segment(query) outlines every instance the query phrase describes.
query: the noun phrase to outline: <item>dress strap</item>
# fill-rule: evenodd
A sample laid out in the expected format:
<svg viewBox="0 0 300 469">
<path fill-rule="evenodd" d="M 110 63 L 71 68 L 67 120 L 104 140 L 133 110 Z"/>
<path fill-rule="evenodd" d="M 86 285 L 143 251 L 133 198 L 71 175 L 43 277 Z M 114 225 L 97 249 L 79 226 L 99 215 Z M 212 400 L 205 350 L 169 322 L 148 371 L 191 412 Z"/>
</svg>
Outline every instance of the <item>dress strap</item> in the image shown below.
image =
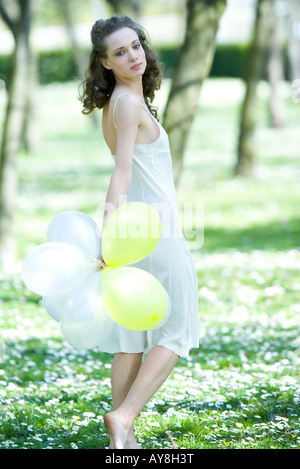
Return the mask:
<svg viewBox="0 0 300 469">
<path fill-rule="evenodd" d="M 127 94 L 126 90 L 125 92 L 120 93 L 116 99 L 114 104 L 113 111 L 113 120 L 115 127 L 116 129 L 117 127 L 117 125 L 115 119 L 115 112 L 117 103 L 120 97 L 124 95 L 125 94 Z"/>
</svg>

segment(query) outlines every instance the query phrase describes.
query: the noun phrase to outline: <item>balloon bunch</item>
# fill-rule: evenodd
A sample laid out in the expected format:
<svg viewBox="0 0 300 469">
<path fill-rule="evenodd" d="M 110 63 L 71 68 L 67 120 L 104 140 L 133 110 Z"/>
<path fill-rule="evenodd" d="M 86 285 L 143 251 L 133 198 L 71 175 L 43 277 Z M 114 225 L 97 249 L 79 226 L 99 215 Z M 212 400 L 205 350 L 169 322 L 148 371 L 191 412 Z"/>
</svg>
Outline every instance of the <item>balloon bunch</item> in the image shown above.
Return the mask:
<svg viewBox="0 0 300 469">
<path fill-rule="evenodd" d="M 77 349 L 86 349 L 95 347 L 108 337 L 115 323 L 131 330 L 146 330 L 159 327 L 167 320 L 169 309 L 169 297 L 161 283 L 150 273 L 130 265 L 148 256 L 156 246 L 161 236 L 161 222 L 158 214 L 150 205 L 140 202 L 130 202 L 116 209 L 106 222 L 101 241 L 96 223 L 90 216 L 78 211 L 66 211 L 56 215 L 49 225 L 47 233 L 47 242 L 32 249 L 25 258 L 22 265 L 22 277 L 27 288 L 43 297 L 43 305 L 50 316 L 60 323 L 62 332 L 68 343 Z M 101 246 L 103 262 L 98 259 Z"/>
</svg>

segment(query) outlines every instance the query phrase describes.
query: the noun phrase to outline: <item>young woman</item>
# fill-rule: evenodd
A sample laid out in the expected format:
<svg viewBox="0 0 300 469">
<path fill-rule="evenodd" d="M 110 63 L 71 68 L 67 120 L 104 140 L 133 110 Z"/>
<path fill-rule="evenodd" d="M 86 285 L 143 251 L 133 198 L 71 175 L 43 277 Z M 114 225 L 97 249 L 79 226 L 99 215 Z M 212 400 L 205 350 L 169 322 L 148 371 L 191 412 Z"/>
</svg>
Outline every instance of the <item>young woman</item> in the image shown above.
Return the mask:
<svg viewBox="0 0 300 469">
<path fill-rule="evenodd" d="M 197 279 L 192 259 L 181 230 L 172 173 L 172 163 L 167 134 L 157 120 L 156 110 L 151 106 L 155 90 L 159 89 L 161 82 L 161 72 L 156 56 L 149 46 L 144 30 L 129 18 L 115 16 L 109 19 L 97 21 L 92 28 L 91 35 L 93 47 L 81 98 L 84 108 L 83 113 L 89 114 L 96 108 L 102 109 L 102 129 L 104 138 L 115 162 L 106 198 L 108 210 L 104 217 L 104 225 L 111 213 L 111 207 L 115 209 L 125 202 L 140 201 L 150 204 L 159 212 L 162 223 L 162 236 L 154 251 L 145 259 L 134 265 L 151 273 L 162 283 L 169 295 L 171 310 L 167 322 L 160 327 L 147 331 L 131 331 L 115 324 L 112 332 L 102 345 L 100 350 L 114 354 L 111 372 L 113 410 L 103 418 L 110 440 L 110 448 L 138 448 L 133 429 L 133 423 L 145 405 L 165 381 L 180 357 L 188 355 L 190 347 L 198 347 L 198 314 Z"/>
</svg>

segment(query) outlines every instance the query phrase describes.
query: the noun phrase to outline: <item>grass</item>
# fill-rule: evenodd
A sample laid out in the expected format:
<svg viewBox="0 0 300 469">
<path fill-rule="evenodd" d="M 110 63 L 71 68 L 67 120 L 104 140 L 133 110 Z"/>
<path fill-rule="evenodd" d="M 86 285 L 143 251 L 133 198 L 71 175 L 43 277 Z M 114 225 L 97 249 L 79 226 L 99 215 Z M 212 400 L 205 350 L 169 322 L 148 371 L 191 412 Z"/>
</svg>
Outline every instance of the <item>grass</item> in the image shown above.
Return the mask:
<svg viewBox="0 0 300 469">
<path fill-rule="evenodd" d="M 251 181 L 232 177 L 235 154 L 238 114 L 243 88 L 239 80 L 216 80 L 206 82 L 187 151 L 185 169 L 178 191 L 178 202 L 197 201 L 204 203 L 204 243 L 201 249 L 192 251 L 199 282 L 200 345 L 188 359 L 181 359 L 168 380 L 145 408 L 136 423 L 137 438 L 144 448 L 161 449 L 294 449 L 300 447 L 299 326 L 299 265 L 299 157 L 297 147 L 299 105 L 292 103 L 287 85 L 283 91 L 286 107 L 286 127 L 275 130 L 268 125 L 266 85 L 261 84 L 257 124 L 257 178 Z M 59 449 L 104 449 L 108 444 L 102 420 L 104 414 L 111 408 L 110 371 L 112 356 L 95 351 L 76 351 L 63 341 L 58 323 L 48 317 L 38 297 L 24 287 L 18 270 L 12 275 L 0 274 L 0 401 L 0 448 Z M 48 223 L 55 214 L 66 209 L 81 210 L 96 218 L 98 204 L 102 203 L 113 165 L 98 128 L 80 114 L 76 84 L 42 86 L 38 93 L 39 129 L 42 143 L 37 154 L 19 155 L 18 166 L 20 180 L 16 228 L 19 264 L 33 245 L 45 242 Z M 162 106 L 166 95 L 166 86 L 157 97 Z"/>
</svg>

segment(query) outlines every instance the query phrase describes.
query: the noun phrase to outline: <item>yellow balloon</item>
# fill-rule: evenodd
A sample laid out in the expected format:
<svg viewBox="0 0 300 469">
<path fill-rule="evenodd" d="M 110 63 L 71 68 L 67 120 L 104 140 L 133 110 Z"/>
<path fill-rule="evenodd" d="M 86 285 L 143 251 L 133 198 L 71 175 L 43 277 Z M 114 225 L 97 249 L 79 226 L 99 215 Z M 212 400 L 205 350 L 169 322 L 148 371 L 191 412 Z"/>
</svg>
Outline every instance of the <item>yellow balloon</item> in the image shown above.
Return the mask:
<svg viewBox="0 0 300 469">
<path fill-rule="evenodd" d="M 161 221 L 159 215 L 155 209 L 148 204 L 141 202 L 130 202 L 121 206 L 113 212 L 107 221 L 103 232 L 102 243 L 102 255 L 106 264 L 110 266 L 117 266 L 131 264 L 144 258 L 151 253 L 156 246 L 161 236 Z"/>
<path fill-rule="evenodd" d="M 102 274 L 102 292 L 104 304 L 107 311 L 115 322 L 127 329 L 139 331 L 151 329 L 160 323 L 163 319 L 168 309 L 168 296 L 166 291 L 160 282 L 151 274 L 141 269 L 135 267 L 121 266 L 119 267 L 107 267 Z"/>
</svg>

